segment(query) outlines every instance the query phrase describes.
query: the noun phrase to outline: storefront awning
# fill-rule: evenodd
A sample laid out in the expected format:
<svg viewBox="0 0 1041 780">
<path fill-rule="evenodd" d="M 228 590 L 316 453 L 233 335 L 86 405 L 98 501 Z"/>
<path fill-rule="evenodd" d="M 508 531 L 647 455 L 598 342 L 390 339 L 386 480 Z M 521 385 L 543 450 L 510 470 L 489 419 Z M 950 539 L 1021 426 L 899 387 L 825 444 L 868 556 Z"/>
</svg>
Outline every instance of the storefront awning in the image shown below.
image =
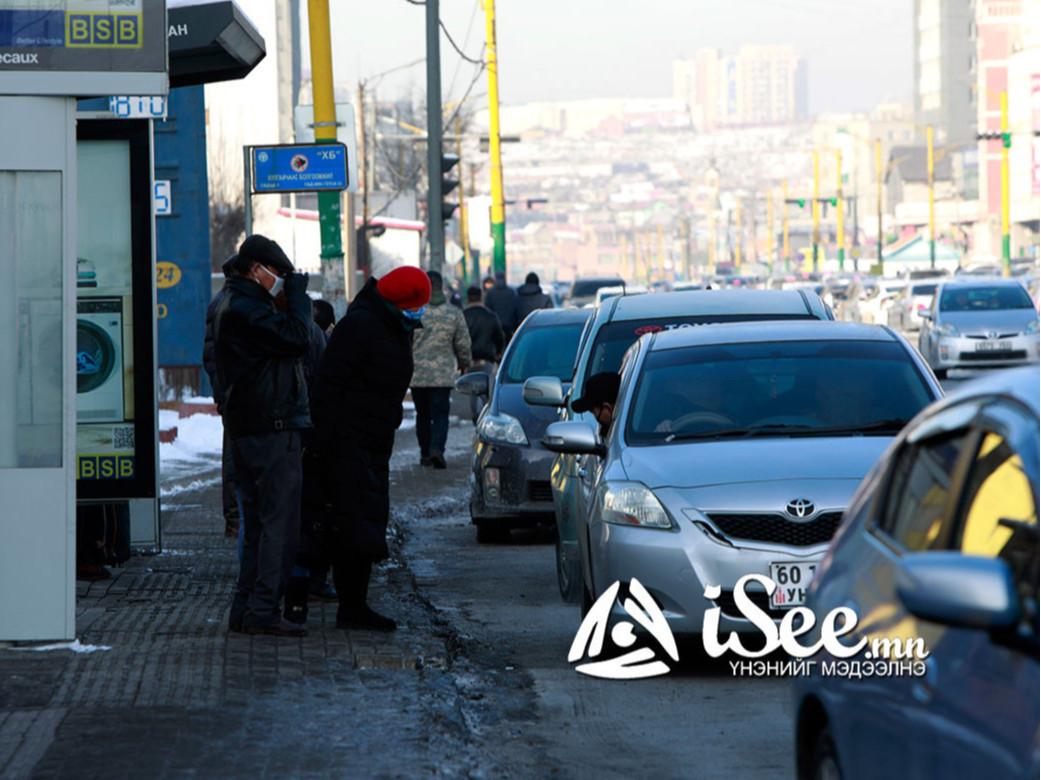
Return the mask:
<svg viewBox="0 0 1041 780">
<path fill-rule="evenodd" d="M 169 0 L 167 5 L 169 34 L 169 75 L 171 88 L 240 79 L 246 76 L 266 55 L 265 41 L 248 18 L 232 0 Z"/>
</svg>

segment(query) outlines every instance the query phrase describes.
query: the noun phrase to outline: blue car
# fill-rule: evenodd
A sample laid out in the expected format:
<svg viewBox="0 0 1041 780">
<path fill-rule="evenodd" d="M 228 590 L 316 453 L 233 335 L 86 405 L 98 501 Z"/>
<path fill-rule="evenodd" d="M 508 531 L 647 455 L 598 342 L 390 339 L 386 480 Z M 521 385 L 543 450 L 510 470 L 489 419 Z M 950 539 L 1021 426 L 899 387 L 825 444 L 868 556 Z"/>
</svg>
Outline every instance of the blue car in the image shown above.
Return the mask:
<svg viewBox="0 0 1041 780">
<path fill-rule="evenodd" d="M 923 411 L 901 433 L 859 487 L 807 596 L 818 626 L 826 615 L 842 607 L 853 609 L 859 622 L 841 641 L 848 649 L 866 641 L 861 654 L 840 662 L 871 674 L 822 673 L 822 665 L 839 663 L 834 654 L 818 653 L 813 673 L 796 677 L 794 685 L 796 765 L 798 778 L 870 778 L 1038 777 L 1039 682 L 1038 579 L 1039 373 L 1037 367 L 1005 372 L 967 385 Z M 817 637 L 812 630 L 801 642 L 808 647 Z"/>
</svg>

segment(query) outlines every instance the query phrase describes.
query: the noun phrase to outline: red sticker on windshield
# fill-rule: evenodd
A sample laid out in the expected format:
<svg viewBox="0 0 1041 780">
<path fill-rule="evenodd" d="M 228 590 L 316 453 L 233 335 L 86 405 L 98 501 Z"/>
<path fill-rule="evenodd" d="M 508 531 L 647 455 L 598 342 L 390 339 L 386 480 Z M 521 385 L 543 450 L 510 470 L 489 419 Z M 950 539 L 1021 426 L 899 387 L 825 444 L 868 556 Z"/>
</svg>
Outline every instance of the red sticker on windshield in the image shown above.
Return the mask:
<svg viewBox="0 0 1041 780">
<path fill-rule="evenodd" d="M 656 333 L 662 331 L 664 327 L 657 325 L 646 325 L 635 330 L 635 335 L 640 336 L 651 333 Z"/>
</svg>

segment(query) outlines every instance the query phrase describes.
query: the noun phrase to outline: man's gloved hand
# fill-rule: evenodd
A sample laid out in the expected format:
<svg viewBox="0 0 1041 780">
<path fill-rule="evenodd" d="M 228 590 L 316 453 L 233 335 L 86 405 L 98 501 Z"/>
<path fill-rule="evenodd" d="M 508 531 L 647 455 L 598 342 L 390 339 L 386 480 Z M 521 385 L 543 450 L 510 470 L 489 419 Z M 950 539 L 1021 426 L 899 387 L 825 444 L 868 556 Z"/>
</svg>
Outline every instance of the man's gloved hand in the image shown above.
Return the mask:
<svg viewBox="0 0 1041 780">
<path fill-rule="evenodd" d="M 287 293 L 301 292 L 306 293 L 309 279 L 309 275 L 305 273 L 294 272 L 287 275 L 284 282 L 284 288 Z"/>
</svg>

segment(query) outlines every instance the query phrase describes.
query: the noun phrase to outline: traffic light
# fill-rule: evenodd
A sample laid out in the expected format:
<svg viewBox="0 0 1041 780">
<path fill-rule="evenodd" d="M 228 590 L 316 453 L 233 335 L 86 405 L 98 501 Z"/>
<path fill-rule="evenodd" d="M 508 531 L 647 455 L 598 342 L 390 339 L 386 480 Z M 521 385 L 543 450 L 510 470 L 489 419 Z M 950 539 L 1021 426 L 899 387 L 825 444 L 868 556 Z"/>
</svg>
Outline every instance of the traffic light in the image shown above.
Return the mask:
<svg viewBox="0 0 1041 780">
<path fill-rule="evenodd" d="M 1001 140 L 1005 148 L 1011 148 L 1011 133 L 1007 132 L 1003 133 L 999 131 L 985 131 L 987 132 L 977 133 L 977 140 Z"/>
<path fill-rule="evenodd" d="M 442 202 L 441 206 L 442 220 L 446 221 L 452 218 L 455 210 L 458 206 L 458 202 L 452 202 L 445 200 L 459 184 L 459 180 L 448 175 L 452 169 L 457 165 L 460 159 L 458 155 L 452 154 L 441 154 L 441 165 L 442 185 L 441 190 Z"/>
<path fill-rule="evenodd" d="M 800 209 L 804 208 L 806 203 L 806 199 L 786 199 L 785 202 L 787 204 L 797 204 Z"/>
</svg>

